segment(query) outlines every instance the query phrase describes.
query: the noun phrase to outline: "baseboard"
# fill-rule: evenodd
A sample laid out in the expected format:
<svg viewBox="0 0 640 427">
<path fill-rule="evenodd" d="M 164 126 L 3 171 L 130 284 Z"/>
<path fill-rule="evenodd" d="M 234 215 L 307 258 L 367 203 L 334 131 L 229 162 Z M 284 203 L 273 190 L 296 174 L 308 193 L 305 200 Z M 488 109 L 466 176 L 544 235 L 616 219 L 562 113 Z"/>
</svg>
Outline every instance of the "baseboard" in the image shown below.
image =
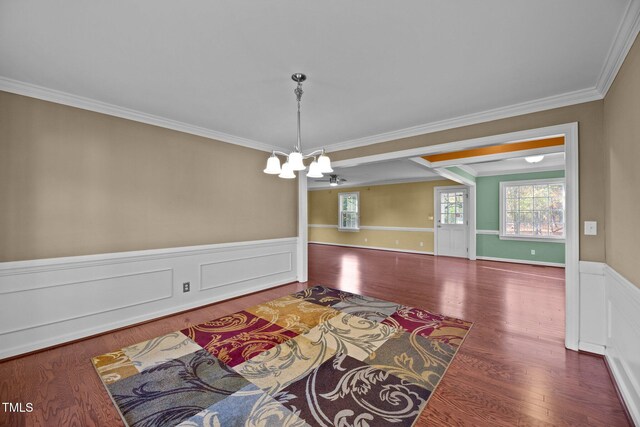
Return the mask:
<svg viewBox="0 0 640 427">
<path fill-rule="evenodd" d="M 604 274 L 606 297 L 606 310 L 607 332 L 606 348 L 604 354 L 618 388 L 634 423 L 640 427 L 640 289 L 608 265 L 604 269 Z"/>
<path fill-rule="evenodd" d="M 308 243 L 324 245 L 335 246 L 348 247 L 365 249 L 380 250 L 386 251 L 397 252 L 409 253 L 418 254 L 433 255 L 433 252 L 427 251 L 419 251 L 400 249 L 381 247 L 370 246 L 358 245 L 354 245 L 334 243 L 321 242 L 317 241 L 309 241 Z"/>
<path fill-rule="evenodd" d="M 614 380 L 615 386 L 625 408 L 627 413 L 634 425 L 640 426 L 640 412 L 637 392 L 634 394 L 633 386 L 629 385 L 630 381 L 625 369 L 616 359 L 615 352 L 606 349 L 605 354 L 605 361 Z"/>
<path fill-rule="evenodd" d="M 611 380 L 614 386 L 617 396 L 620 401 L 622 406 L 629 425 L 633 426 L 635 425 L 637 426 L 640 425 L 634 422 L 630 411 L 627 405 L 624 397 L 618 385 L 612 368 L 606 356 L 599 356 L 602 357 L 608 373 Z"/>
<path fill-rule="evenodd" d="M 477 256 L 476 259 L 479 260 L 483 260 L 492 261 L 513 263 L 535 265 L 543 266 L 560 267 L 565 267 L 565 263 L 558 263 L 539 261 L 534 261 L 514 259 L 504 258 L 491 257 L 481 256 Z"/>
<path fill-rule="evenodd" d="M 579 350 L 598 355 L 604 355 L 605 351 L 605 346 L 603 345 L 595 344 L 587 342 L 581 340 L 579 343 Z"/>
<path fill-rule="evenodd" d="M 231 298 L 296 281 L 297 268 L 296 264 L 297 238 L 280 239 L 144 251 L 6 263 L 0 265 L 0 359 L 6 358 L 71 341 Z M 185 282 L 190 282 L 190 292 L 182 293 L 182 287 Z"/>
</svg>

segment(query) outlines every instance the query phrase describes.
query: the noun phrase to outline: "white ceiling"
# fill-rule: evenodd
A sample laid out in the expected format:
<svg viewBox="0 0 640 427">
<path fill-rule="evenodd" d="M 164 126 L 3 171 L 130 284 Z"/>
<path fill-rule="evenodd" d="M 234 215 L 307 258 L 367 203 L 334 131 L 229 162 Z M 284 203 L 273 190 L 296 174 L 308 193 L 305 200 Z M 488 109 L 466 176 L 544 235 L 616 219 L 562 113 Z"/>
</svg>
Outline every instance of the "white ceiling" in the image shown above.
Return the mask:
<svg viewBox="0 0 640 427">
<path fill-rule="evenodd" d="M 543 171 L 550 170 L 560 170 L 565 169 L 565 152 L 557 152 L 555 153 L 545 154 L 543 159 L 539 162 L 533 164 L 529 163 L 522 157 L 511 158 L 494 161 L 477 163 L 465 165 L 468 171 L 477 176 L 486 176 L 504 174 L 522 173 Z"/>
<path fill-rule="evenodd" d="M 372 163 L 351 167 L 342 168 L 334 167 L 334 173 L 340 177 L 348 180 L 340 185 L 343 187 L 347 187 L 370 184 L 384 184 L 404 182 L 413 182 L 438 179 L 444 179 L 427 167 L 416 163 L 408 159 L 401 159 L 382 162 Z M 315 179 L 307 179 L 309 189 L 329 188 L 329 182 L 319 182 Z M 327 179 L 329 175 L 325 174 L 323 181 Z"/>
<path fill-rule="evenodd" d="M 295 1 L 135 0 L 92 1 L 0 0 L 0 88 L 201 134 L 265 149 L 270 146 L 289 147 L 295 143 L 295 101 L 290 74 L 301 71 L 308 75 L 302 109 L 303 149 L 322 146 L 345 147 L 352 141 L 370 142 L 403 133 L 392 132 L 467 117 L 479 117 L 498 108 L 502 115 L 599 98 L 630 46 L 638 0 L 469 0 L 449 1 L 423 0 L 391 2 L 383 0 L 301 2 Z"/>
<path fill-rule="evenodd" d="M 374 185 L 446 179 L 437 174 L 433 169 L 409 159 L 394 160 L 340 168 L 334 166 L 334 173 L 348 181 L 341 184 L 342 187 L 348 187 L 364 185 Z M 565 155 L 563 151 L 551 153 L 545 153 L 542 161 L 534 164 L 529 163 L 521 156 L 485 162 L 472 163 L 461 166 L 468 172 L 476 176 L 486 176 L 521 173 L 525 173 L 565 169 Z M 330 188 L 329 182 L 325 182 L 329 177 L 327 173 L 321 182 L 311 178 L 307 180 L 309 189 L 321 189 Z"/>
</svg>

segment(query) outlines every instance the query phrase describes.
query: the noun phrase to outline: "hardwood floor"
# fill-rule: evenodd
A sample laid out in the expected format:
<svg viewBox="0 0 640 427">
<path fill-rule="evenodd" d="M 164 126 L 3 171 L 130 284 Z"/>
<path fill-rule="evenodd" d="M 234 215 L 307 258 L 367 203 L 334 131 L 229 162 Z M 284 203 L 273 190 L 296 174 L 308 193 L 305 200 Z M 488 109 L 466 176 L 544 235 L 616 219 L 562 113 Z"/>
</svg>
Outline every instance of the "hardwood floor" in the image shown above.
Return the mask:
<svg viewBox="0 0 640 427">
<path fill-rule="evenodd" d="M 465 425 L 509 426 L 568 425 L 625 426 L 629 425 L 602 358 L 564 350 L 564 269 L 450 258 L 318 245 L 309 245 L 309 282 L 290 284 L 28 356 L 0 363 L 0 397 L 2 402 L 32 402 L 34 409 L 32 413 L 10 414 L 0 409 L 0 426 L 119 426 L 123 423 L 91 365 L 90 357 L 243 309 L 251 305 L 297 291 L 309 285 L 320 284 L 385 299 L 476 322 L 445 376 L 416 425 L 452 426 Z"/>
</svg>

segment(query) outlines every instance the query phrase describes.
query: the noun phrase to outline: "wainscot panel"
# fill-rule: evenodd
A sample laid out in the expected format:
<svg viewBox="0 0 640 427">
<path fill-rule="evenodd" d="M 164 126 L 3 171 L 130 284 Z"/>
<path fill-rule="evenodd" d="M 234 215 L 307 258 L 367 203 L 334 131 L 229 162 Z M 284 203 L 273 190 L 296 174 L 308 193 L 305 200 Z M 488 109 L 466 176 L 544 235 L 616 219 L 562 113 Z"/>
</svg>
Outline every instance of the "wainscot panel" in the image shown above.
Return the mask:
<svg viewBox="0 0 640 427">
<path fill-rule="evenodd" d="M 275 286 L 296 281 L 297 268 L 296 264 L 297 238 L 277 239 L 107 254 L 2 263 L 0 267 L 0 359 L 55 345 L 173 313 Z M 183 285 L 188 281 L 191 291 L 183 293 Z"/>
<path fill-rule="evenodd" d="M 605 355 L 619 389 L 635 424 L 640 427 L 640 289 L 609 266 L 605 266 L 604 272 L 607 318 L 607 340 Z"/>
<path fill-rule="evenodd" d="M 603 355 L 606 342 L 606 315 L 605 294 L 604 271 L 606 264 L 597 262 L 580 261 L 580 336 L 579 349 L 590 352 Z"/>
</svg>

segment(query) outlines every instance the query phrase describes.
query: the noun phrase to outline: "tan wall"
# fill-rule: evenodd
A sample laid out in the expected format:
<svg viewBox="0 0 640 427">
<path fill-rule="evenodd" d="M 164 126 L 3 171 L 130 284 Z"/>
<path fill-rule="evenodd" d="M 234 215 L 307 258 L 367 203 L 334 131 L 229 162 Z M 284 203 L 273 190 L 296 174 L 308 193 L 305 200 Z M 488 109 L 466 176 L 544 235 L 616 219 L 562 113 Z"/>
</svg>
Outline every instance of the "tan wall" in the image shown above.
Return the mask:
<svg viewBox="0 0 640 427">
<path fill-rule="evenodd" d="M 325 224 L 338 226 L 338 193 L 343 192 L 360 192 L 360 226 L 410 227 L 415 228 L 433 228 L 434 207 L 433 202 L 434 186 L 455 185 L 458 184 L 448 180 L 422 182 L 309 191 L 308 224 Z M 357 232 L 343 232 L 333 228 L 321 228 L 309 227 L 309 240 L 318 242 L 389 248 L 433 252 L 433 232 L 428 232 L 375 230 L 361 230 Z"/>
<path fill-rule="evenodd" d="M 153 126 L 0 91 L 0 261 L 20 260 L 275 238 L 297 236 L 297 183 L 262 174 L 267 153 Z"/>
<path fill-rule="evenodd" d="M 637 223 L 640 216 L 640 168 L 638 163 L 640 159 L 640 42 L 637 38 L 607 95 L 604 100 L 604 134 L 606 145 L 605 167 L 606 171 L 606 227 L 606 263 L 640 288 L 639 246 L 640 242 L 640 228 Z"/>
<path fill-rule="evenodd" d="M 604 171 L 603 158 L 604 154 L 603 133 L 603 101 L 596 101 L 586 103 L 463 127 L 386 142 L 358 148 L 330 153 L 332 160 L 340 160 L 390 152 L 493 135 L 574 122 L 579 122 L 580 199 L 580 220 L 595 220 L 604 225 Z M 600 232 L 597 236 L 580 236 L 580 260 L 605 262 L 605 243 L 604 233 Z"/>
<path fill-rule="evenodd" d="M 378 230 L 361 230 L 358 232 L 341 232 L 336 229 L 320 228 L 309 228 L 309 241 L 342 245 L 362 246 L 376 248 L 425 252 L 433 253 L 434 241 L 434 232 L 409 232 Z"/>
</svg>

